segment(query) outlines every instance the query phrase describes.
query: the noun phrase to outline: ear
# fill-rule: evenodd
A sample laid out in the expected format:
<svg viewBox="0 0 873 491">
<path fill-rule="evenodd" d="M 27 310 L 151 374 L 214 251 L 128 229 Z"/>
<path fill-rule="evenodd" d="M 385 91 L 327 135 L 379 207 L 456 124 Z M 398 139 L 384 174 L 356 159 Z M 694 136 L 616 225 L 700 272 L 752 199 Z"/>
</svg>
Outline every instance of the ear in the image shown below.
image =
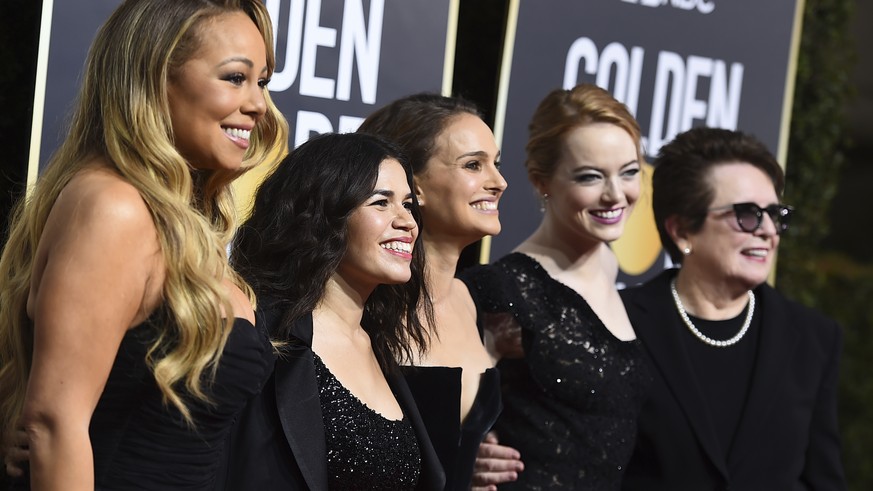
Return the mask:
<svg viewBox="0 0 873 491">
<path fill-rule="evenodd" d="M 418 177 L 413 177 L 413 187 L 414 187 L 413 191 L 420 206 L 422 206 L 425 204 L 425 200 L 423 188 L 420 186 Z"/>
<path fill-rule="evenodd" d="M 664 224 L 665 230 L 673 242 L 680 251 L 688 247 L 692 247 L 688 239 L 688 234 L 686 228 L 679 218 L 675 215 L 672 215 L 666 219 Z"/>
<path fill-rule="evenodd" d="M 545 195 L 550 194 L 548 184 L 542 177 L 529 174 L 528 178 L 531 183 L 539 196 L 541 197 Z"/>
</svg>

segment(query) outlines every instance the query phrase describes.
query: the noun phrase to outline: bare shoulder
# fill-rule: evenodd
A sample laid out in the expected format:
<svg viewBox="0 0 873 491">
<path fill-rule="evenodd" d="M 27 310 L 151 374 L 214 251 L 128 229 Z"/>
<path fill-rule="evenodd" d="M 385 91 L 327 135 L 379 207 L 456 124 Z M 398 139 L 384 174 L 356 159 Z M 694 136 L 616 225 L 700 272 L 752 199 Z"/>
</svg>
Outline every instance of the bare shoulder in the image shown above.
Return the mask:
<svg viewBox="0 0 873 491">
<path fill-rule="evenodd" d="M 93 166 L 82 170 L 68 182 L 53 205 L 40 238 L 34 265 L 28 309 L 30 313 L 36 312 L 43 295 L 49 295 L 51 308 L 58 309 L 56 302 L 83 302 L 90 305 L 98 300 L 84 297 L 100 295 L 105 299 L 118 297 L 116 304 L 123 305 L 125 311 L 148 312 L 158 299 L 164 279 L 164 265 L 155 225 L 150 210 L 136 188 L 115 172 L 105 167 Z"/>
<path fill-rule="evenodd" d="M 41 240 L 41 246 L 56 250 L 73 247 L 85 247 L 117 252 L 125 255 L 129 263 L 155 256 L 159 251 L 157 232 L 151 211 L 136 188 L 116 172 L 106 167 L 96 166 L 84 169 L 71 179 L 60 193 L 50 212 Z"/>
<path fill-rule="evenodd" d="M 112 170 L 104 167 L 93 167 L 81 171 L 73 177 L 58 197 L 52 213 L 77 222 L 93 223 L 95 227 L 109 227 L 117 233 L 154 230 L 154 223 L 149 209 L 136 187 Z"/>
</svg>

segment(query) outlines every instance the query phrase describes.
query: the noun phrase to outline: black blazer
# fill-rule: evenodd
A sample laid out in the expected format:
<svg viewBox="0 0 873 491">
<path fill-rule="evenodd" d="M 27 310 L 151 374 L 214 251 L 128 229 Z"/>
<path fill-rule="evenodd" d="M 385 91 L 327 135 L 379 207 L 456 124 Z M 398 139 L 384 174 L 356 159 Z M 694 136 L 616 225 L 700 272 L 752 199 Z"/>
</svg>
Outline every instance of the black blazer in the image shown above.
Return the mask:
<svg viewBox="0 0 873 491">
<path fill-rule="evenodd" d="M 327 491 L 327 454 L 319 394 L 311 346 L 313 326 L 311 314 L 294 323 L 291 334 L 295 341 L 276 362 L 273 375 L 265 385 L 260 395 L 255 397 L 245 409 L 234 426 L 227 450 L 228 466 L 225 483 L 218 483 L 217 489 L 266 491 L 271 490 L 302 490 Z M 421 454 L 422 466 L 417 489 L 439 491 L 443 489 L 445 477 L 429 439 L 406 382 L 399 373 L 387 375 L 387 380 L 405 414 L 409 419 L 417 438 Z M 280 319 L 280 312 L 267 309 L 259 312 L 259 322 L 264 321 L 270 332 Z"/>
<path fill-rule="evenodd" d="M 622 295 L 630 320 L 642 342 L 654 381 L 639 418 L 636 446 L 622 486 L 623 490 L 818 490 L 844 490 L 846 486 L 841 460 L 837 418 L 838 361 L 842 345 L 841 331 L 836 323 L 813 310 L 791 301 L 766 284 L 755 289 L 757 305 L 763 315 L 754 371 L 746 403 L 730 451 L 721 448 L 690 360 L 680 337 L 688 334 L 678 315 L 670 293 L 669 283 L 676 271 L 669 270 L 642 286 L 624 290 Z"/>
</svg>

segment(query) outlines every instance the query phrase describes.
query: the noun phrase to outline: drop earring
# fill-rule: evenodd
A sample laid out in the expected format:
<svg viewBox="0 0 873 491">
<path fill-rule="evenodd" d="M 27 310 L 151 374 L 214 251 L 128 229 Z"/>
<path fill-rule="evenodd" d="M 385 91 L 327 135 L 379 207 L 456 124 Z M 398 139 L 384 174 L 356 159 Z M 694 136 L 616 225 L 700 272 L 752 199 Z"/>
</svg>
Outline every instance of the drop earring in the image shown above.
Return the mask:
<svg viewBox="0 0 873 491">
<path fill-rule="evenodd" d="M 547 193 L 543 193 L 540 199 L 540 212 L 543 213 L 545 212 L 547 203 L 548 203 L 549 196 Z"/>
</svg>

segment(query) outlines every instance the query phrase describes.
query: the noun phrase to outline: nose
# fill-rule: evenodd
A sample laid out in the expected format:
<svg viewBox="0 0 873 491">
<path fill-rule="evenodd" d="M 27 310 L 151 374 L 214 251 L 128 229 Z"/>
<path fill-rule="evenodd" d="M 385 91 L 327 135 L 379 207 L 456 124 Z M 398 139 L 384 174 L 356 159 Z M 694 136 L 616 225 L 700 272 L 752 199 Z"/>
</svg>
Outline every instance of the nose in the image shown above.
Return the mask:
<svg viewBox="0 0 873 491">
<path fill-rule="evenodd" d="M 269 96 L 267 89 L 262 87 L 257 84 L 252 84 L 248 92 L 248 95 L 241 109 L 244 114 L 248 114 L 256 120 L 261 118 L 266 113 L 267 107 L 267 99 Z"/>
<path fill-rule="evenodd" d="M 397 229 L 409 231 L 413 230 L 418 226 L 410 210 L 403 206 L 399 206 L 399 209 L 392 222 L 392 226 Z"/>
<path fill-rule="evenodd" d="M 616 203 L 620 202 L 624 195 L 621 183 L 616 179 L 607 179 L 605 182 L 604 191 L 602 195 L 603 200 L 609 203 Z"/>
<path fill-rule="evenodd" d="M 501 193 L 505 191 L 508 185 L 508 184 L 497 167 L 498 166 L 489 166 L 489 179 L 486 183 L 486 187 L 494 192 Z"/>
</svg>

